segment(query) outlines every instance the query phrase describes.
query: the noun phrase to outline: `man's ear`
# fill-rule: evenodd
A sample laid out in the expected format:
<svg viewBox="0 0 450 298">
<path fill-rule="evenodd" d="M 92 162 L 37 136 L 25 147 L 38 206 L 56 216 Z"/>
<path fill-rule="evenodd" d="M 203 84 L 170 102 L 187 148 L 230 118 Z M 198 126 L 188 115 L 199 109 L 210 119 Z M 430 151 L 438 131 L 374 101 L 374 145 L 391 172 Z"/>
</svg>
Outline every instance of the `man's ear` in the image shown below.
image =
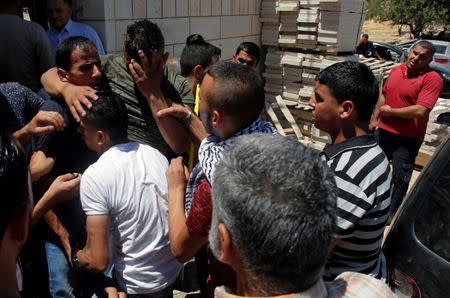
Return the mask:
<svg viewBox="0 0 450 298">
<path fill-rule="evenodd" d="M 193 69 L 193 74 L 197 82 L 201 82 L 202 78 L 203 77 L 205 68 L 204 67 L 200 65 L 196 65 Z"/>
<path fill-rule="evenodd" d="M 231 235 L 228 229 L 223 223 L 219 223 L 218 226 L 219 245 L 222 253 L 219 260 L 220 261 L 224 263 L 229 264 L 233 261 L 232 257 L 234 254 L 233 249 L 233 245 L 231 237 Z"/>
<path fill-rule="evenodd" d="M 217 128 L 220 124 L 219 123 L 221 122 L 223 117 L 219 111 L 214 109 L 212 112 L 211 122 L 213 127 L 213 128 Z"/>
<path fill-rule="evenodd" d="M 105 132 L 101 130 L 97 130 L 96 133 L 97 139 L 96 141 L 98 145 L 102 146 L 106 144 L 108 140 L 108 136 Z"/>
<path fill-rule="evenodd" d="M 340 116 L 342 119 L 346 119 L 352 117 L 352 116 L 355 111 L 355 106 L 353 102 L 349 100 L 344 100 L 340 105 Z"/>
<path fill-rule="evenodd" d="M 166 64 L 169 57 L 169 52 L 165 52 L 163 55 L 163 60 L 164 64 Z"/>
<path fill-rule="evenodd" d="M 57 73 L 61 81 L 66 82 L 68 82 L 68 72 L 61 68 L 57 68 Z"/>
</svg>

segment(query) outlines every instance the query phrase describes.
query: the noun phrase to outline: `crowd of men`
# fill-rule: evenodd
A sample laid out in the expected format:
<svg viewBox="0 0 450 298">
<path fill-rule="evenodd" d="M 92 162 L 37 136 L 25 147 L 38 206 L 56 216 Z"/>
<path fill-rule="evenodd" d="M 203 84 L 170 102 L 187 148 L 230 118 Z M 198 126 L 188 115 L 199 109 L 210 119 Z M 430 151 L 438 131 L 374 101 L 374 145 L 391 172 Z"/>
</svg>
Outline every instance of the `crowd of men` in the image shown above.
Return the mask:
<svg viewBox="0 0 450 298">
<path fill-rule="evenodd" d="M 428 67 L 435 50 L 429 42 L 421 41 L 414 46 L 407 61 L 393 70 L 380 91 L 379 83 L 368 66 L 355 62 L 341 62 L 325 68 L 317 76 L 314 94 L 310 100 L 315 126 L 331 136 L 331 141 L 319 155 L 292 138 L 280 136 L 269 121 L 264 120 L 264 82 L 256 70 L 261 59 L 259 47 L 250 41 L 239 44 L 232 61 L 220 61 L 221 50 L 196 33 L 188 37 L 177 67 L 169 67 L 163 34 L 157 25 L 148 20 L 139 20 L 127 27 L 123 54 L 106 55 L 93 28 L 71 21 L 71 1 L 48 0 L 50 30 L 45 37 L 41 28 L 16 16 L 18 1 L 0 2 L 0 24 L 14 24 L 13 30 L 28 30 L 32 35 L 13 36 L 0 27 L 0 41 L 11 43 L 0 61 L 0 183 L 2 203 L 0 233 L 0 292 L 6 297 L 173 297 L 173 291 L 195 278 L 204 297 L 252 296 L 361 297 L 394 297 L 388 285 L 389 274 L 381 246 L 386 224 L 405 195 L 418 149 L 423 139 L 428 115 L 442 90 L 442 78 Z M 194 258 L 198 270 L 194 273 L 183 269 L 183 264 Z"/>
</svg>

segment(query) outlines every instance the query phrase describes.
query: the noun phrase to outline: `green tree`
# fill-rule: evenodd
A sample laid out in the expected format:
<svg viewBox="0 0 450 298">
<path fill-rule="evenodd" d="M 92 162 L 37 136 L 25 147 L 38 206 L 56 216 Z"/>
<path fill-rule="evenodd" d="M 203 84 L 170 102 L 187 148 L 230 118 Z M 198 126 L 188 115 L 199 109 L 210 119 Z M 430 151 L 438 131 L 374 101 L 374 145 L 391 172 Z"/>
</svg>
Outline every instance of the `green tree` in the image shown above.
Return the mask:
<svg viewBox="0 0 450 298">
<path fill-rule="evenodd" d="M 445 25 L 450 24 L 450 0 L 369 0 L 367 13 L 367 17 L 383 21 L 390 21 L 397 25 L 405 25 L 409 27 L 412 34 L 417 38 L 429 24 L 438 24 Z"/>
</svg>

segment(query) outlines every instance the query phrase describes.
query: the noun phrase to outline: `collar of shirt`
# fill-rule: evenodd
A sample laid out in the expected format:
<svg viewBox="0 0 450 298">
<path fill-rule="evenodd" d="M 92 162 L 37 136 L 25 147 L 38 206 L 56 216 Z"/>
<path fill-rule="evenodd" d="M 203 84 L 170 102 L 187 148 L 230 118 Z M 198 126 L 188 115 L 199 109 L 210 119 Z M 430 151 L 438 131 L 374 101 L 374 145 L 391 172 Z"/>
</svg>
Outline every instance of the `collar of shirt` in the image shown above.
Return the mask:
<svg viewBox="0 0 450 298">
<path fill-rule="evenodd" d="M 283 295 L 277 296 L 267 296 L 264 298 L 299 298 L 306 297 L 325 298 L 328 296 L 326 287 L 322 277 L 318 282 L 308 289 L 302 292 Z M 239 298 L 243 296 L 234 295 L 228 292 L 226 288 L 222 286 L 216 288 L 214 294 L 215 298 Z M 251 296 L 255 298 L 259 296 L 257 296 Z"/>
<path fill-rule="evenodd" d="M 409 76 L 409 77 L 406 75 L 406 68 L 407 70 L 406 62 L 404 62 L 404 63 L 400 65 L 401 72 L 403 76 L 403 78 L 412 78 L 418 77 L 432 70 L 432 69 L 428 66 L 417 73 L 417 74 L 413 76 Z"/>
<path fill-rule="evenodd" d="M 333 159 L 338 155 L 346 151 L 351 150 L 358 148 L 366 148 L 376 146 L 377 142 L 373 134 L 368 134 L 366 135 L 353 137 L 342 142 L 338 144 L 327 144 L 324 148 L 322 152 L 328 159 Z"/>
<path fill-rule="evenodd" d="M 65 31 L 70 33 L 73 26 L 73 22 L 70 18 L 64 28 L 63 27 L 60 31 L 50 26 L 50 28 L 49 28 L 52 32 L 56 34 L 61 33 Z"/>
</svg>

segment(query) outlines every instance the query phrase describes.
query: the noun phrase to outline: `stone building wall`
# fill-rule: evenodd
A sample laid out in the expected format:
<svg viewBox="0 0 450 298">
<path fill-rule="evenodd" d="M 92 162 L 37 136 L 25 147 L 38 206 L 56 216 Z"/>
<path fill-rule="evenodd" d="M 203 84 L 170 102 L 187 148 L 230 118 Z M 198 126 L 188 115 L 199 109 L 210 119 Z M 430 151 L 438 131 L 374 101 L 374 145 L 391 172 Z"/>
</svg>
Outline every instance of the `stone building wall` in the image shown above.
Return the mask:
<svg viewBox="0 0 450 298">
<path fill-rule="evenodd" d="M 204 38 L 222 49 L 222 60 L 231 58 L 238 44 L 243 41 L 252 41 L 260 45 L 260 25 L 259 20 L 260 0 L 76 0 L 78 19 L 82 22 L 89 24 L 96 29 L 101 38 L 108 53 L 114 53 L 121 52 L 123 48 L 123 36 L 128 25 L 139 19 L 148 18 L 159 25 L 165 37 L 166 49 L 172 57 L 180 55 L 187 36 L 196 33 L 201 34 Z"/>
</svg>

